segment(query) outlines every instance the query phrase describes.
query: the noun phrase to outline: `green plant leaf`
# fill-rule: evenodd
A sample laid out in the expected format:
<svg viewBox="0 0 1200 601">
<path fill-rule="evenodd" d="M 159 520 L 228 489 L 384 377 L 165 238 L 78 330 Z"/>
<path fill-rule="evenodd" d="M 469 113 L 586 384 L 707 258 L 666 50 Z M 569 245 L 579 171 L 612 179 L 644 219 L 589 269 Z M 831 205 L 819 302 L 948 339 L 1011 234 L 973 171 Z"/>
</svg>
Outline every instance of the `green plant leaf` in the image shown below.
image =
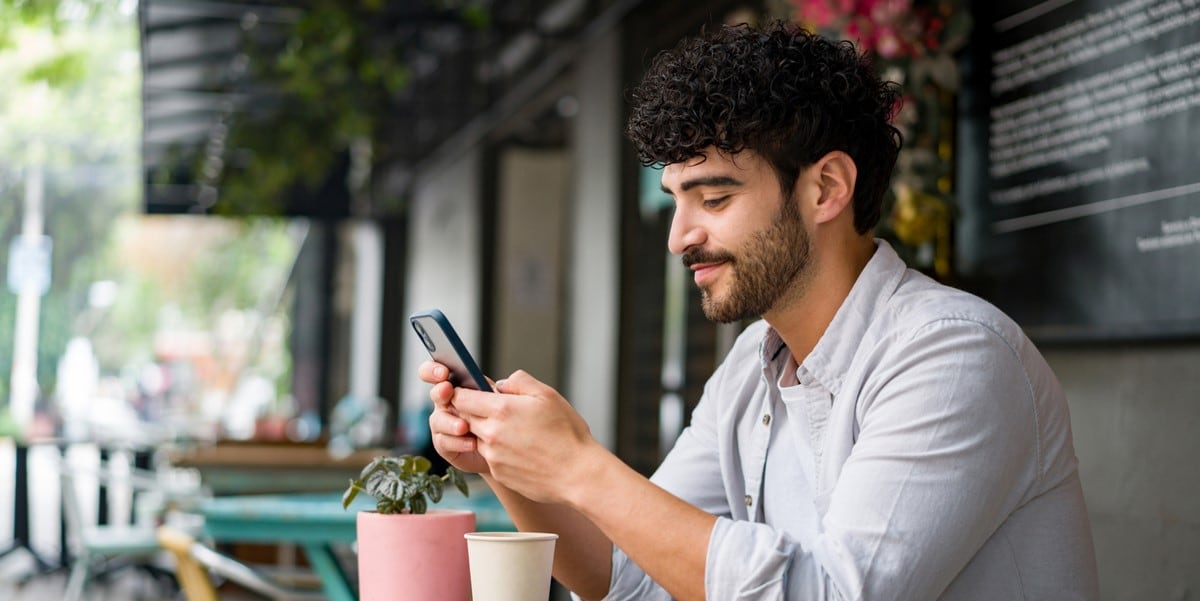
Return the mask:
<svg viewBox="0 0 1200 601">
<path fill-rule="evenodd" d="M 374 473 L 383 467 L 388 458 L 383 456 L 376 457 L 364 467 L 359 476 L 359 480 L 360 484 L 365 481 Z"/>
<path fill-rule="evenodd" d="M 443 494 L 443 481 L 438 478 L 430 478 L 427 487 L 427 493 L 431 501 L 436 503 L 441 501 Z"/>
<path fill-rule="evenodd" d="M 432 463 L 426 458 L 422 456 L 417 456 L 413 458 L 414 470 L 418 473 L 427 473 L 432 467 Z"/>
<path fill-rule="evenodd" d="M 427 503 L 424 494 L 418 494 L 409 501 L 411 512 L 413 514 L 425 514 L 427 510 Z"/>
<path fill-rule="evenodd" d="M 360 479 L 350 481 L 350 486 L 343 496 L 343 506 L 347 508 L 360 490 L 376 500 L 376 509 L 379 513 L 388 514 L 403 513 L 422 514 L 426 512 L 430 502 L 439 503 L 444 496 L 445 484 L 448 480 L 466 496 L 468 492 L 464 476 L 461 472 L 451 467 L 443 477 L 428 473 L 433 464 L 423 456 L 402 455 L 395 457 L 377 456 L 362 470 Z"/>
<path fill-rule="evenodd" d="M 63 52 L 63 53 L 37 64 L 24 73 L 23 79 L 27 82 L 34 82 L 43 81 L 52 86 L 59 87 L 65 87 L 77 84 L 87 76 L 87 65 L 86 56 L 82 51 Z"/>
<path fill-rule="evenodd" d="M 347 509 L 357 496 L 361 488 L 361 483 L 354 480 L 350 480 L 349 488 L 344 492 L 342 500 L 343 509 Z"/>
<path fill-rule="evenodd" d="M 466 497 L 469 497 L 469 489 L 464 474 L 452 466 L 447 469 L 446 475 L 454 486 L 458 490 Z"/>
</svg>

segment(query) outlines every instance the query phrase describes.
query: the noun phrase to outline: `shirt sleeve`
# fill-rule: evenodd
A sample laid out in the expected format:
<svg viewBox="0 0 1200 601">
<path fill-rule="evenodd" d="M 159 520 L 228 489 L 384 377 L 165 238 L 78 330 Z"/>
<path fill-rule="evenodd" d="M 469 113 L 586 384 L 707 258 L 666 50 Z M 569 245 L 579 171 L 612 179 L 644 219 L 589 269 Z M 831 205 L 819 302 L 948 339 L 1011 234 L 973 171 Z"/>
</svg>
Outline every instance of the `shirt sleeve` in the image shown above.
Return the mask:
<svg viewBox="0 0 1200 601">
<path fill-rule="evenodd" d="M 1038 444 L 1034 394 L 1017 353 L 989 327 L 965 320 L 942 320 L 923 327 L 906 340 L 889 340 L 876 351 L 879 359 L 859 398 L 833 401 L 856 403 L 857 439 L 833 486 L 813 499 L 796 499 L 797 503 L 814 503 L 821 517 L 820 534 L 804 542 L 762 523 L 719 519 L 707 550 L 706 588 L 708 598 L 736 600 L 885 600 L 936 599 L 1016 507 L 1038 478 Z"/>
</svg>

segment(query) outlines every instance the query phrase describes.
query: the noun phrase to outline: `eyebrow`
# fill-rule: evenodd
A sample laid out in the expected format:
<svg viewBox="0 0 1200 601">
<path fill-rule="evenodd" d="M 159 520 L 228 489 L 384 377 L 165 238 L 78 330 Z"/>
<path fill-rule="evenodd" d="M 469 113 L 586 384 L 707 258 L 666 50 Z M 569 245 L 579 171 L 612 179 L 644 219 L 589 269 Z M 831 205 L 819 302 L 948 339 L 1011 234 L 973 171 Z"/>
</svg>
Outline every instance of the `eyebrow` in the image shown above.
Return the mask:
<svg viewBox="0 0 1200 601">
<path fill-rule="evenodd" d="M 739 186 L 744 185 L 742 181 L 730 176 L 718 175 L 716 176 L 701 177 L 688 180 L 684 182 L 680 185 L 681 191 L 686 191 L 699 186 L 726 187 Z M 674 194 L 666 185 L 661 185 L 661 190 L 667 194 Z"/>
</svg>

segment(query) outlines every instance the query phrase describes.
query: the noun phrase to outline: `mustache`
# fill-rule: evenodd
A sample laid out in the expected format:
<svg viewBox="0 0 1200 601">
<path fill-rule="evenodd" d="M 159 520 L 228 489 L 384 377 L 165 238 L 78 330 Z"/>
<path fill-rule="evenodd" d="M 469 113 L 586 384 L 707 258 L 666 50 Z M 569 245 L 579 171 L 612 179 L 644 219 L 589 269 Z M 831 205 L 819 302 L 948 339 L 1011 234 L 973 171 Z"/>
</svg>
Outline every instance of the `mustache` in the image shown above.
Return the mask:
<svg viewBox="0 0 1200 601">
<path fill-rule="evenodd" d="M 702 264 L 728 262 L 735 262 L 735 257 L 727 251 L 707 251 L 703 249 L 692 249 L 682 254 L 680 258 L 684 266 L 689 268 L 695 264 Z"/>
</svg>

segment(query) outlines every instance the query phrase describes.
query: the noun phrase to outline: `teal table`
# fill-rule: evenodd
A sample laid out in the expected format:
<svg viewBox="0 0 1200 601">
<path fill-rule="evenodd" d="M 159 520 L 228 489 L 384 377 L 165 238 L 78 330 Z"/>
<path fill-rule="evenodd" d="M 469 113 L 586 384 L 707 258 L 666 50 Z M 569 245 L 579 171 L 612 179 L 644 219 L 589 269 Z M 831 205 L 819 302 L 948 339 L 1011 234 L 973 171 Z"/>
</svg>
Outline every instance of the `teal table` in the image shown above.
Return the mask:
<svg viewBox="0 0 1200 601">
<path fill-rule="evenodd" d="M 342 510 L 340 493 L 306 493 L 215 497 L 205 501 L 200 509 L 205 519 L 205 533 L 214 540 L 220 542 L 289 543 L 303 548 L 315 573 L 320 578 L 325 595 L 332 601 L 355 601 L 357 597 L 350 582 L 333 555 L 331 545 L 353 543 L 356 538 L 356 513 L 374 508 L 373 500 L 361 494 L 349 509 Z M 434 508 L 447 509 L 467 509 L 475 512 L 478 531 L 513 531 L 515 527 L 497 498 L 488 489 L 472 491 L 472 497 L 467 498 L 450 491 Z"/>
</svg>

